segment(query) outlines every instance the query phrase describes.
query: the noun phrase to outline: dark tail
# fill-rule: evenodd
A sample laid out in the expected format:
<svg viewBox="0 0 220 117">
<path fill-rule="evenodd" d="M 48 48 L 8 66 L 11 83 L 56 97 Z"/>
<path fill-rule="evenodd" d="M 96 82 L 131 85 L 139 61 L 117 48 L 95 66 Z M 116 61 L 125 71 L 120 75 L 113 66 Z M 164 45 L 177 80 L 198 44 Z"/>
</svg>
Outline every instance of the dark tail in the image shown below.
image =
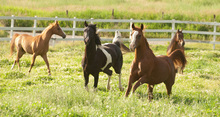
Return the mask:
<svg viewBox="0 0 220 117">
<path fill-rule="evenodd" d="M 116 45 L 120 48 L 120 42 L 118 41 L 112 43 Z"/>
<path fill-rule="evenodd" d="M 170 58 L 171 58 L 175 66 L 175 70 L 176 69 L 180 67 L 182 71 L 184 69 L 187 62 L 186 58 L 182 50 L 178 49 L 177 49 L 174 51 L 169 55 L 167 56 Z"/>
<path fill-rule="evenodd" d="M 12 56 L 14 50 L 15 44 L 15 39 L 20 35 L 18 34 L 17 33 L 13 35 L 10 46 L 10 56 Z"/>
</svg>

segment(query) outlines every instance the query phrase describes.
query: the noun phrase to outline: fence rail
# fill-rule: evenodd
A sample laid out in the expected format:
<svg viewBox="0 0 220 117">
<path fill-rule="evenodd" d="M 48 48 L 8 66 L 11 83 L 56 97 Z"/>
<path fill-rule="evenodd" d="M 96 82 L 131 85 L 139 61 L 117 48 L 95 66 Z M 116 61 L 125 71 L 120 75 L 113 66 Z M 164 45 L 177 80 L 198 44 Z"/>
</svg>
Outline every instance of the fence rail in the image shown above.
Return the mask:
<svg viewBox="0 0 220 117">
<path fill-rule="evenodd" d="M 37 27 L 37 21 L 42 20 L 49 20 L 68 21 L 72 21 L 73 23 L 73 27 L 71 28 L 67 28 L 63 27 L 62 29 L 65 31 L 72 31 L 72 36 L 64 40 L 83 40 L 83 38 L 76 37 L 75 32 L 76 31 L 83 31 L 83 28 L 77 28 L 76 26 L 76 22 L 84 22 L 85 20 L 92 23 L 95 22 L 113 22 L 130 23 L 130 27 L 127 28 L 129 29 L 99 29 L 100 32 L 114 32 L 117 30 L 119 30 L 121 32 L 130 32 L 131 34 L 131 27 L 132 23 L 171 23 L 172 25 L 171 29 L 145 29 L 145 31 L 150 32 L 164 32 L 171 33 L 171 38 L 173 37 L 176 31 L 175 26 L 175 24 L 179 24 L 182 23 L 187 24 L 191 24 L 208 25 L 213 26 L 213 32 L 201 31 L 190 31 L 184 30 L 183 33 L 194 34 L 200 34 L 209 35 L 213 35 L 213 41 L 206 41 L 190 40 L 186 39 L 186 41 L 191 42 L 205 43 L 209 43 L 213 44 L 213 49 L 215 49 L 215 44 L 220 44 L 220 42 L 216 42 L 216 35 L 220 35 L 220 32 L 216 32 L 216 27 L 219 26 L 220 26 L 220 23 L 214 22 L 203 22 L 185 21 L 181 21 L 173 19 L 174 20 L 144 20 L 124 19 L 92 19 L 94 18 L 88 19 L 79 19 L 75 17 L 73 18 L 60 18 L 56 17 L 54 18 L 40 17 L 34 16 L 36 17 L 16 17 L 13 15 L 11 16 L 0 16 L 0 20 L 11 20 L 11 27 L 0 27 L 0 30 L 6 30 L 10 31 L 10 38 L 6 37 L 0 38 L 0 41 L 6 40 L 7 41 L 11 40 L 14 31 L 33 31 L 33 36 L 37 35 L 36 34 L 36 31 L 41 31 L 45 29 L 45 27 Z M 14 20 L 33 20 L 34 22 L 33 27 L 14 27 Z M 147 39 L 150 41 L 170 41 L 170 39 L 168 38 L 158 38 L 160 39 L 153 38 Z M 125 38 L 125 40 L 128 40 L 128 38 Z M 112 40 L 110 39 L 104 39 L 107 40 Z M 60 39 L 62 38 L 58 38 L 58 40 Z"/>
</svg>

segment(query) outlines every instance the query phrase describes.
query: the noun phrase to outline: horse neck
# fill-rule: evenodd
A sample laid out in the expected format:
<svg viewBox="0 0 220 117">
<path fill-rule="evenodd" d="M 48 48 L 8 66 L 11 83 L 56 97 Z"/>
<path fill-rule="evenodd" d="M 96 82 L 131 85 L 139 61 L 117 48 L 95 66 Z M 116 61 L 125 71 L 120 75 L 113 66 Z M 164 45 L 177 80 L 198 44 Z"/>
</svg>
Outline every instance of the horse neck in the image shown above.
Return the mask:
<svg viewBox="0 0 220 117">
<path fill-rule="evenodd" d="M 176 41 L 177 35 L 176 33 L 171 41 L 170 45 L 169 46 L 169 50 L 173 51 L 174 49 L 175 51 L 177 45 Z"/>
<path fill-rule="evenodd" d="M 85 56 L 84 56 L 86 60 L 87 58 L 88 63 L 93 62 L 94 59 L 96 54 L 97 49 L 97 45 L 95 43 L 91 43 L 88 45 L 86 45 L 85 50 Z"/>
<path fill-rule="evenodd" d="M 145 37 L 142 38 L 140 44 L 141 42 L 141 45 L 135 49 L 135 59 L 138 60 L 144 57 L 151 58 L 153 57 L 154 59 L 155 56 L 150 48 L 148 43 Z"/>
<path fill-rule="evenodd" d="M 43 41 L 50 43 L 49 42 L 49 41 L 52 35 L 53 35 L 52 30 L 52 26 L 48 26 L 41 34 Z"/>
</svg>

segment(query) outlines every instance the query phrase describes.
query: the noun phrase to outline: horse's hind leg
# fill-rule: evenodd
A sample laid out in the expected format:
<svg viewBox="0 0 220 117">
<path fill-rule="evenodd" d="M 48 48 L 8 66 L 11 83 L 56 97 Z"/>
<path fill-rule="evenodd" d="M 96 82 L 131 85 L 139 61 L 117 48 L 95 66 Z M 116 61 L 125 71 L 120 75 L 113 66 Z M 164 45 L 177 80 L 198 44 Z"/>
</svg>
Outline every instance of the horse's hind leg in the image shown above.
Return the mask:
<svg viewBox="0 0 220 117">
<path fill-rule="evenodd" d="M 120 91 L 124 91 L 124 89 L 121 84 L 121 74 L 119 74 L 119 87 Z"/>
<path fill-rule="evenodd" d="M 170 96 L 172 92 L 171 93 L 172 87 L 173 84 L 171 84 L 166 82 L 165 84 L 167 89 L 167 93 L 169 97 L 170 97 Z"/>
<path fill-rule="evenodd" d="M 153 98 L 153 91 L 154 85 L 152 85 L 148 84 L 148 98 L 150 102 Z"/>
<path fill-rule="evenodd" d="M 44 60 L 47 66 L 48 71 L 48 75 L 51 75 L 49 64 L 47 57 L 47 55 L 45 54 L 40 56 L 44 59 Z"/>
<path fill-rule="evenodd" d="M 33 66 L 36 58 L 36 54 L 34 53 L 33 53 L 31 67 L 30 65 L 29 73 L 30 73 Z"/>
<path fill-rule="evenodd" d="M 18 68 L 20 71 L 20 66 L 19 61 L 20 59 L 23 55 L 24 54 L 26 53 L 22 50 L 22 47 L 21 49 L 17 49 L 17 54 L 16 59 L 13 64 L 11 68 L 12 70 L 17 62 Z"/>
</svg>

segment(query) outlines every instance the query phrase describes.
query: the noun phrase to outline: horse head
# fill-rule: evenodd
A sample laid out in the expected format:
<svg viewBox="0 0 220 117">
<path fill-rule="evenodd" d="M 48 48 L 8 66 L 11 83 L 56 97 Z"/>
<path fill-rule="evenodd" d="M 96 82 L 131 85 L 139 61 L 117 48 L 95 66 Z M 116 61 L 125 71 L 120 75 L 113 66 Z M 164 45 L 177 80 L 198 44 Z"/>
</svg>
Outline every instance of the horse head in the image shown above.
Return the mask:
<svg viewBox="0 0 220 117">
<path fill-rule="evenodd" d="M 176 33 L 176 39 L 175 40 L 177 44 L 181 47 L 184 47 L 185 43 L 184 38 L 184 36 L 182 32 L 182 28 L 181 30 L 178 29 Z"/>
<path fill-rule="evenodd" d="M 59 25 L 58 21 L 56 21 L 52 24 L 53 28 L 52 27 L 53 34 L 56 34 L 62 37 L 62 38 L 66 38 L 66 35 L 63 31 Z"/>
<path fill-rule="evenodd" d="M 141 43 L 141 39 L 145 36 L 143 36 L 143 31 L 144 27 L 142 23 L 141 26 L 141 28 L 138 28 L 134 26 L 134 22 L 132 25 L 132 29 L 131 40 L 130 47 L 131 51 L 134 51 L 136 47 L 137 48 Z"/>
<path fill-rule="evenodd" d="M 118 42 L 122 43 L 122 41 L 123 41 L 121 37 L 121 33 L 117 30 L 115 32 L 115 36 L 113 40 L 113 43 L 118 41 Z"/>
<path fill-rule="evenodd" d="M 85 20 L 84 26 L 85 25 L 84 33 L 83 37 L 84 35 L 84 42 L 87 46 L 88 45 L 91 43 L 95 43 L 97 45 L 101 45 L 101 42 L 99 37 L 97 33 L 96 32 L 96 24 L 89 24 L 89 26 Z"/>
</svg>

